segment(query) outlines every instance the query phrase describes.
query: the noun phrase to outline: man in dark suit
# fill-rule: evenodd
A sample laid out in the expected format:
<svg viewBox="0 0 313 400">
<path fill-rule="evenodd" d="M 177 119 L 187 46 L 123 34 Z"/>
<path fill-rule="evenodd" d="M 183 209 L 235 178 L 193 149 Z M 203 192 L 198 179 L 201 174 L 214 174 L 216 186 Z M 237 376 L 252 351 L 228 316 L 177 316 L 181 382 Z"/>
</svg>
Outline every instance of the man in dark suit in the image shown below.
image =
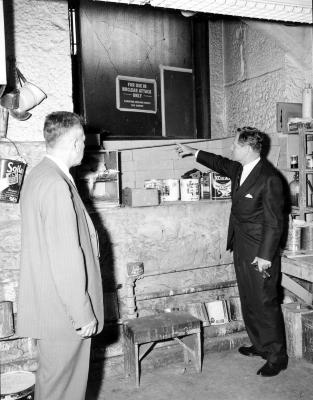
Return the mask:
<svg viewBox="0 0 313 400">
<path fill-rule="evenodd" d="M 19 336 L 37 338 L 39 366 L 36 375 L 35 400 L 84 400 L 85 396 L 89 365 L 91 336 L 101 331 L 103 326 L 103 307 L 102 284 L 99 263 L 98 237 L 92 222 L 81 200 L 69 170 L 73 166 L 80 164 L 83 156 L 85 136 L 80 119 L 76 114 L 69 112 L 54 112 L 46 117 L 44 125 L 44 137 L 46 142 L 47 154 L 40 163 L 31 170 L 22 188 L 21 199 L 22 240 L 17 319 L 17 332 Z"/>
<path fill-rule="evenodd" d="M 177 144 L 177 152 L 181 157 L 192 155 L 196 156 L 196 161 L 221 174 L 231 178 L 232 184 L 232 203 L 227 242 L 227 249 L 232 250 L 243 316 L 247 332 L 252 344 L 250 347 L 240 347 L 239 352 L 246 356 L 260 356 L 268 361 L 256 372 L 263 376 L 274 376 L 287 367 L 288 359 L 286 351 L 284 324 L 278 294 L 280 271 L 280 243 L 282 236 L 284 224 L 284 205 L 283 184 L 278 172 L 261 154 L 267 135 L 254 128 L 246 127 L 238 130 L 232 146 L 232 160 L 210 153 L 194 149 L 189 146 Z"/>
</svg>

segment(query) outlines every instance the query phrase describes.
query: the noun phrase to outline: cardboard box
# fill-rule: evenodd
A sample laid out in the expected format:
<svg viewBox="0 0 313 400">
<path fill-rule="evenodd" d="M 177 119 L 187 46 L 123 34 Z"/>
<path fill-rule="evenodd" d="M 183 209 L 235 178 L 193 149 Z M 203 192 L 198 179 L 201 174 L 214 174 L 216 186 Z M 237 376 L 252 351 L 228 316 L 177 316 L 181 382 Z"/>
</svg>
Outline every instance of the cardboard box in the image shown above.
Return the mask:
<svg viewBox="0 0 313 400">
<path fill-rule="evenodd" d="M 135 207 L 150 206 L 154 206 L 159 204 L 159 191 L 156 189 L 143 189 L 125 188 L 123 191 L 123 204 L 128 206 Z"/>
</svg>

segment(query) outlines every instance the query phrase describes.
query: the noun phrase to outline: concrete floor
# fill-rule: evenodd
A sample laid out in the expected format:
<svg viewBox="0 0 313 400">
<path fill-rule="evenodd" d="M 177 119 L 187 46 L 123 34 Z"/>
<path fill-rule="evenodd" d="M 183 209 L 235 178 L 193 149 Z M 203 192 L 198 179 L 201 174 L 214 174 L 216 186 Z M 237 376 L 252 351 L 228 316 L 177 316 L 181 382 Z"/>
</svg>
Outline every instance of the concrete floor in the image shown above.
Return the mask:
<svg viewBox="0 0 313 400">
<path fill-rule="evenodd" d="M 204 358 L 202 374 L 197 374 L 191 367 L 186 370 L 182 363 L 155 369 L 151 372 L 142 371 L 140 388 L 136 389 L 133 383 L 123 378 L 107 378 L 98 383 L 92 382 L 87 400 L 301 400 L 308 400 L 313 399 L 313 364 L 307 362 L 303 359 L 299 360 L 290 360 L 288 369 L 281 372 L 277 377 L 267 378 L 256 375 L 256 371 L 264 364 L 264 360 L 258 357 L 246 357 L 239 354 L 237 350 L 207 353 Z"/>
</svg>

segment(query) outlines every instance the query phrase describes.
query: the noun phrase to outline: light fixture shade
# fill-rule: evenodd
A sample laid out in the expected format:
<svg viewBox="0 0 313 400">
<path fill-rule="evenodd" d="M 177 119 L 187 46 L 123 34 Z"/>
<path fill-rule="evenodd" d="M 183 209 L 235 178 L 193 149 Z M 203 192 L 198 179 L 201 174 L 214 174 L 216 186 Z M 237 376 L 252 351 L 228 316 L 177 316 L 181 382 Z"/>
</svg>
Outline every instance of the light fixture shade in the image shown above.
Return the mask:
<svg viewBox="0 0 313 400">
<path fill-rule="evenodd" d="M 27 112 L 42 102 L 47 96 L 40 88 L 33 84 L 29 82 L 25 82 L 23 86 L 19 90 L 20 94 L 19 95 L 19 108 L 10 110 L 10 115 L 15 118 L 19 120 L 25 120 L 31 117 L 31 113 Z"/>
</svg>

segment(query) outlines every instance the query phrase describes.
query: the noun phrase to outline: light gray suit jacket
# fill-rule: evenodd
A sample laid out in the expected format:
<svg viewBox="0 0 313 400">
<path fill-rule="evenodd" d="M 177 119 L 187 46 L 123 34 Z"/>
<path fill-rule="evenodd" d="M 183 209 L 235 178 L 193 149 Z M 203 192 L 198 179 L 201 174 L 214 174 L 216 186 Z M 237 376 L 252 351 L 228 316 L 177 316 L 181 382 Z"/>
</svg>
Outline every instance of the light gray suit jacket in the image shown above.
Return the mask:
<svg viewBox="0 0 313 400">
<path fill-rule="evenodd" d="M 75 187 L 57 165 L 51 159 L 45 158 L 30 172 L 24 183 L 21 194 L 22 239 L 17 319 L 17 334 L 24 337 L 70 340 L 80 339 L 75 330 L 89 323 L 95 316 L 98 322 L 98 333 L 103 329 L 103 301 L 102 284 L 99 261 L 98 237 L 92 222 Z"/>
</svg>

